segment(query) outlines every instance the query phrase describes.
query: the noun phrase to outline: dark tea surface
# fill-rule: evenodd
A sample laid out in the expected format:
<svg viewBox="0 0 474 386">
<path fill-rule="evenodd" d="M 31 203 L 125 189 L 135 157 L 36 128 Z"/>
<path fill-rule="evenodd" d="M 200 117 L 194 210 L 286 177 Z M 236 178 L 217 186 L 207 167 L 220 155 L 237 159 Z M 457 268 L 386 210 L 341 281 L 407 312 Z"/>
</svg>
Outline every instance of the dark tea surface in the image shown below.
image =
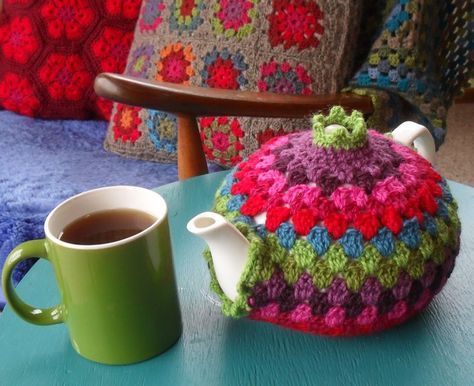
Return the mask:
<svg viewBox="0 0 474 386">
<path fill-rule="evenodd" d="M 157 219 L 149 214 L 144 212 L 132 209 L 114 209 L 95 212 L 77 219 L 66 226 L 59 236 L 60 240 L 73 244 L 88 245 L 103 244 L 118 241 L 132 236 L 144 230 L 153 224 Z"/>
</svg>

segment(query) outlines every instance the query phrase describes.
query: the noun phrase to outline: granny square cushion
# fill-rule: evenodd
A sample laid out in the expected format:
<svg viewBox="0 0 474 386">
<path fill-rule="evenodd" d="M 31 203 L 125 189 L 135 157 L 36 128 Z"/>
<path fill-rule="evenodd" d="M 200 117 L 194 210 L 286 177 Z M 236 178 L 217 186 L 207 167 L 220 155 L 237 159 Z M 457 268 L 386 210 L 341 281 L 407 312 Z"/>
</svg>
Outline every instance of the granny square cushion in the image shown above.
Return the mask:
<svg viewBox="0 0 474 386">
<path fill-rule="evenodd" d="M 332 93 L 341 89 L 349 74 L 351 66 L 350 53 L 355 43 L 360 19 L 360 1 L 341 0 L 337 1 L 277 0 L 270 1 L 248 0 L 143 0 L 125 73 L 132 76 L 153 80 L 215 88 L 304 95 Z M 174 161 L 176 157 L 176 118 L 170 114 L 128 106 L 115 104 L 105 144 L 106 149 L 127 156 L 159 161 Z M 203 117 L 199 121 L 202 142 L 208 160 L 224 166 L 233 166 L 251 153 L 261 144 L 274 136 L 308 127 L 308 120 L 258 119 L 229 117 Z"/>
<path fill-rule="evenodd" d="M 112 105 L 107 101 L 98 98 L 93 90 L 93 82 L 96 75 L 105 71 L 120 72 L 124 70 L 127 57 L 133 37 L 133 30 L 139 13 L 141 0 L 4 0 L 3 10 L 0 16 L 0 107 L 25 115 L 44 118 L 74 118 L 78 119 L 95 118 L 109 118 Z"/>
</svg>

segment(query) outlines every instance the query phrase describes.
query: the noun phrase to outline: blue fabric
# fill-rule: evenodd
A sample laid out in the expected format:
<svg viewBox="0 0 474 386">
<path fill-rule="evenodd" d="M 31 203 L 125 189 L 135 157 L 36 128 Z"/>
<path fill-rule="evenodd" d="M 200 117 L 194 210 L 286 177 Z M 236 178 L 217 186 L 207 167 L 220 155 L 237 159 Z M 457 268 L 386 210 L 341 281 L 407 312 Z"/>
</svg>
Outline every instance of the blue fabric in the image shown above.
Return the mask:
<svg viewBox="0 0 474 386">
<path fill-rule="evenodd" d="M 24 241 L 43 237 L 43 223 L 48 213 L 61 201 L 82 191 L 107 185 L 133 185 L 151 188 L 177 180 L 177 169 L 175 164 L 162 164 L 124 158 L 105 151 L 102 144 L 106 133 L 106 122 L 92 121 L 50 121 L 27 118 L 7 111 L 0 111 L 0 267 L 3 267 L 6 256 L 15 246 Z M 19 281 L 31 264 L 25 263 L 15 272 L 14 283 Z M 5 299 L 0 289 L 0 310 L 5 305 Z M 214 165 L 210 171 L 221 170 Z"/>
</svg>

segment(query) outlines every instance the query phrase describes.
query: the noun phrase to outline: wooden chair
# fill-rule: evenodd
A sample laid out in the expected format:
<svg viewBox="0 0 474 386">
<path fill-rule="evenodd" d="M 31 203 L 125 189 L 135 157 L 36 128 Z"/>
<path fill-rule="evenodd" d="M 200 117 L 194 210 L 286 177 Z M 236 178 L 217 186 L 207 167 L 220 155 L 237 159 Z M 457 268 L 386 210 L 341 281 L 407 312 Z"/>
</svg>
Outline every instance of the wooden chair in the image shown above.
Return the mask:
<svg viewBox="0 0 474 386">
<path fill-rule="evenodd" d="M 104 73 L 97 76 L 95 83 L 95 90 L 98 95 L 111 100 L 129 105 L 163 111 L 175 114 L 178 120 L 177 146 L 178 160 L 178 174 L 180 180 L 203 174 L 208 172 L 206 160 L 202 146 L 196 118 L 200 116 L 233 116 L 291 118 L 301 118 L 310 115 L 315 112 L 326 111 L 333 105 L 340 105 L 349 110 L 357 109 L 369 115 L 374 109 L 370 98 L 343 93 L 328 95 L 300 96 L 216 89 L 181 85 L 177 84 L 145 80 L 117 74 Z"/>
</svg>

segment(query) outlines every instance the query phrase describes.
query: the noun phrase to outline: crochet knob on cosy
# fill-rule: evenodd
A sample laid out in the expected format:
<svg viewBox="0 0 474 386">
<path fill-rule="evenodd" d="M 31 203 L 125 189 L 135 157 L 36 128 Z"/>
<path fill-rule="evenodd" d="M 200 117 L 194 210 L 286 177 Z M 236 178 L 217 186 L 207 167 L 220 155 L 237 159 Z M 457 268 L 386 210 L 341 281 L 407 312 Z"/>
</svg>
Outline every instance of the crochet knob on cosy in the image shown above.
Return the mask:
<svg viewBox="0 0 474 386">
<path fill-rule="evenodd" d="M 205 253 L 211 272 L 211 288 L 221 297 L 224 315 L 236 317 L 244 316 L 294 329 L 325 335 L 353 335 L 371 333 L 399 324 L 425 308 L 441 289 L 452 272 L 459 247 L 460 224 L 457 214 L 457 206 L 446 182 L 433 168 L 430 163 L 415 151 L 375 131 L 367 130 L 362 114 L 354 111 L 349 117 L 341 107 L 333 107 L 328 116 L 316 115 L 313 119 L 313 130 L 274 138 L 233 169 L 217 192 L 214 210 L 234 225 L 249 242 L 245 265 L 237 285 L 236 299 L 227 297 L 215 269 L 215 258 L 208 249 Z"/>
</svg>

